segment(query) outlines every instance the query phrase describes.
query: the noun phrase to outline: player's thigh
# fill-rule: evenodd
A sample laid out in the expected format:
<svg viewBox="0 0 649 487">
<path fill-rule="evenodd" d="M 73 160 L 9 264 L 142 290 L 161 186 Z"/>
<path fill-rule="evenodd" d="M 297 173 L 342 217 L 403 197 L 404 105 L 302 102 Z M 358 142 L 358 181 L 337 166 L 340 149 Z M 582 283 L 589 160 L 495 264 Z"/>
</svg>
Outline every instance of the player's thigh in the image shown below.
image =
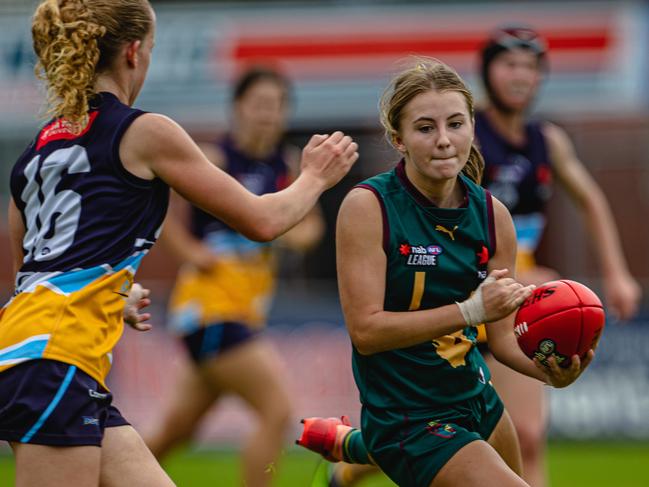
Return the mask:
<svg viewBox="0 0 649 487">
<path fill-rule="evenodd" d="M 521 374 L 502 364 L 490 356 L 486 361 L 492 374 L 492 381 L 508 412 L 518 432 L 526 438 L 530 437 L 539 438 L 543 436 L 547 420 L 547 402 L 543 384 L 539 381 Z"/>
<path fill-rule="evenodd" d="M 215 388 L 237 394 L 259 412 L 288 412 L 290 405 L 283 378 L 283 365 L 277 353 L 269 343 L 259 336 L 228 350 L 210 360 L 203 361 L 201 370 Z"/>
<path fill-rule="evenodd" d="M 172 427 L 184 435 L 191 433 L 199 421 L 207 411 L 218 399 L 221 392 L 211 384 L 202 373 L 198 365 L 188 362 L 180 371 L 173 387 L 173 391 L 170 395 L 165 406 L 163 406 L 163 413 L 162 428 Z"/>
<path fill-rule="evenodd" d="M 522 461 L 519 443 L 516 431 L 507 410 L 505 410 L 494 430 L 488 439 L 488 443 L 492 446 L 505 462 L 515 473 L 522 476 Z"/>
<path fill-rule="evenodd" d="M 490 445 L 483 441 L 473 441 L 464 446 L 453 455 L 440 470 L 431 483 L 429 487 L 483 487 L 487 485 L 502 487 L 524 487 L 528 485 L 506 465 L 504 461 Z"/>
<path fill-rule="evenodd" d="M 131 426 L 118 426 L 105 429 L 101 450 L 101 464 L 100 487 L 136 486 L 141 487 L 163 487 L 175 485 L 161 467 L 140 436 Z"/>
<path fill-rule="evenodd" d="M 98 484 L 100 469 L 101 449 L 97 446 L 53 446 L 17 443 L 12 443 L 16 464 L 15 487 L 40 487 L 44 486 L 53 487 L 96 487 Z"/>
</svg>

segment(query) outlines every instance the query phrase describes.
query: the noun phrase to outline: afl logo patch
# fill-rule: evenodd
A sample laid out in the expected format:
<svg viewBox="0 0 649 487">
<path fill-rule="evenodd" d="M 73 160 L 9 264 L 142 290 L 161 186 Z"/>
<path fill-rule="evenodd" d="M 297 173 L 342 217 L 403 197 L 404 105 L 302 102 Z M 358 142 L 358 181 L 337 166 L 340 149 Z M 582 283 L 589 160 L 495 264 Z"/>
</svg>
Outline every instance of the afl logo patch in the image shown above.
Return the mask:
<svg viewBox="0 0 649 487">
<path fill-rule="evenodd" d="M 437 245 L 431 245 L 426 248 L 428 255 L 440 255 L 443 251 L 442 247 L 441 247 Z"/>
</svg>

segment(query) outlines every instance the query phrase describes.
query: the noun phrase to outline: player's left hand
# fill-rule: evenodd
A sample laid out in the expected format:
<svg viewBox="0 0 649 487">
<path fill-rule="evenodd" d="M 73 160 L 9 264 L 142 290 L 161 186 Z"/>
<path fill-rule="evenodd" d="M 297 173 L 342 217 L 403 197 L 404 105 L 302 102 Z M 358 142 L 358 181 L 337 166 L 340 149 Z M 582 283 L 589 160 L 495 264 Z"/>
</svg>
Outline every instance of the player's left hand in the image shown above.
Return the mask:
<svg viewBox="0 0 649 487">
<path fill-rule="evenodd" d="M 622 320 L 627 320 L 633 317 L 637 312 L 641 296 L 641 288 L 635 279 L 627 273 L 619 273 L 604 280 L 604 286 L 606 303 L 615 317 Z"/>
<path fill-rule="evenodd" d="M 594 357 L 594 350 L 590 349 L 587 353 L 585 358 L 582 363 L 578 354 L 572 356 L 570 365 L 565 368 L 560 367 L 553 356 L 547 358 L 548 366 L 544 366 L 538 359 L 534 359 L 535 365 L 543 372 L 547 384 L 557 388 L 561 388 L 566 387 L 575 381 L 592 361 Z"/>
<path fill-rule="evenodd" d="M 128 296 L 126 300 L 123 313 L 124 321 L 126 323 L 134 329 L 138 331 L 147 331 L 151 329 L 152 325 L 144 322 L 150 319 L 150 313 L 139 313 L 142 309 L 150 305 L 151 302 L 149 298 L 150 290 L 142 287 L 139 283 L 133 283 Z"/>
</svg>

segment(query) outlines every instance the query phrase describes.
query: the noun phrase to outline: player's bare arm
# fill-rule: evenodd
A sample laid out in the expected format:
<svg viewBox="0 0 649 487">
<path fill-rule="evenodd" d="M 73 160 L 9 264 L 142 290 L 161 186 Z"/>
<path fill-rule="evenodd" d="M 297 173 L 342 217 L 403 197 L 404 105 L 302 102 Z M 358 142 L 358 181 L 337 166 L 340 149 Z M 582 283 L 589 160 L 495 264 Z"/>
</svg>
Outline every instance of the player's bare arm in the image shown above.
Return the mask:
<svg viewBox="0 0 649 487">
<path fill-rule="evenodd" d="M 313 206 L 322 192 L 337 183 L 349 170 L 358 157 L 356 144 L 340 132 L 336 132 L 330 136 L 314 135 L 303 151 L 301 175 L 290 187 L 280 192 L 258 196 L 249 192 L 233 178 L 210 163 L 186 132 L 176 123 L 164 116 L 153 114 L 145 114 L 137 119 L 127 131 L 120 148 L 120 154 L 125 167 L 138 176 L 151 179 L 155 176 L 159 177 L 192 203 L 208 212 L 216 215 L 236 230 L 254 240 L 267 241 L 276 238 L 301 220 Z"/>
<path fill-rule="evenodd" d="M 223 152 L 219 147 L 212 143 L 199 143 L 198 145 L 200 149 L 204 154 L 209 161 L 217 167 L 221 169 L 225 169 L 226 160 L 225 156 Z"/>
<path fill-rule="evenodd" d="M 285 246 L 294 251 L 301 252 L 307 252 L 320 242 L 325 232 L 325 226 L 323 214 L 319 205 L 315 205 L 311 211 L 294 227 L 283 235 L 278 241 L 280 245 Z M 287 164 L 289 177 L 291 182 L 295 180 L 299 175 L 300 167 L 301 152 L 299 148 L 295 146 L 288 146 L 285 151 L 285 157 Z"/>
<path fill-rule="evenodd" d="M 173 190 L 170 193 L 169 209 L 158 241 L 182 264 L 188 263 L 199 270 L 206 270 L 211 269 L 217 258 L 213 251 L 199 239 L 195 238 L 184 223 L 188 216 L 189 204 Z M 214 144 L 198 143 L 199 147 L 209 161 L 220 169 L 224 169 L 225 163 L 225 156 L 222 150 Z"/>
<path fill-rule="evenodd" d="M 545 377 L 529 358 L 523 353 L 518 345 L 513 331 L 514 323 L 514 313 L 521 302 L 515 307 L 503 318 L 487 324 L 486 328 L 489 348 L 496 359 L 511 368 L 529 376 L 545 382 Z M 489 262 L 489 269 L 509 269 L 509 276 L 515 276 L 515 266 L 517 245 L 515 231 L 512 219 L 506 207 L 496 198 L 492 198 L 493 202 L 497 245 L 496 252 Z M 533 286 L 528 286 L 524 288 L 521 285 L 521 289 L 527 289 L 527 296 L 533 291 Z"/>
<path fill-rule="evenodd" d="M 200 271 L 206 271 L 212 268 L 213 264 L 218 260 L 218 256 L 205 244 L 200 240 L 195 238 L 187 229 L 178 216 L 170 212 L 166 216 L 162 231 L 158 240 L 181 264 L 190 264 Z"/>
<path fill-rule="evenodd" d="M 190 264 L 200 271 L 205 271 L 211 269 L 218 258 L 216 254 L 202 241 L 191 234 L 184 222 L 187 217 L 185 210 L 187 210 L 189 205 L 178 195 L 173 191 L 171 191 L 170 198 L 170 204 L 159 239 L 157 240 L 182 264 Z"/>
<path fill-rule="evenodd" d="M 497 321 L 488 324 L 486 328 L 490 351 L 498 361 L 521 373 L 556 387 L 564 387 L 575 381 L 591 361 L 594 355 L 593 350 L 589 351 L 585 360 L 581 362 L 578 356 L 572 357 L 571 366 L 567 369 L 559 367 L 553 359 L 548 368 L 530 359 L 523 353 L 518 344 L 514 332 L 514 312 L 521 303 L 519 303 L 508 315 Z M 509 268 L 514 276 L 515 274 L 516 235 L 510 214 L 503 204 L 494 198 L 494 214 L 496 230 L 497 250 L 489 263 L 489 269 L 500 269 L 504 267 Z M 527 290 L 527 297 L 533 292 L 534 286 L 520 287 Z"/>
<path fill-rule="evenodd" d="M 548 122 L 543 129 L 548 143 L 553 170 L 557 179 L 565 189 L 583 216 L 591 241 L 594 245 L 605 279 L 604 283 L 607 301 L 613 312 L 623 319 L 628 319 L 636 313 L 641 295 L 640 287 L 630 273 L 624 256 L 616 224 L 609 205 L 601 189 L 578 158 L 572 142 L 562 128 Z"/>
</svg>

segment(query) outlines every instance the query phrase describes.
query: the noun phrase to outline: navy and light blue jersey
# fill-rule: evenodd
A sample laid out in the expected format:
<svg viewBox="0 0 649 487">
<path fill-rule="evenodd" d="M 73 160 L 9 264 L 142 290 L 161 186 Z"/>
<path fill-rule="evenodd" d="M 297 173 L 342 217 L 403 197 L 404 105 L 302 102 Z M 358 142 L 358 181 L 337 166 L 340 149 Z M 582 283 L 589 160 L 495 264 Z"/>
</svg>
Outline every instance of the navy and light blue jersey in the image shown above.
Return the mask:
<svg viewBox="0 0 649 487">
<path fill-rule="evenodd" d="M 534 251 L 538 245 L 545 225 L 545 206 L 551 194 L 551 168 L 547 145 L 540 122 L 535 121 L 529 122 L 525 125 L 526 140 L 524 145 L 516 146 L 504 139 L 493 127 L 484 113 L 476 112 L 475 132 L 485 163 L 483 186 L 507 207 L 512 215 L 516 229 L 519 246 L 522 250 Z"/>
<path fill-rule="evenodd" d="M 120 160 L 119 147 L 123 135 L 133 121 L 144 112 L 125 106 L 111 93 L 101 93 L 91 101 L 87 126 L 81 133 L 74 133 L 69 122 L 58 118 L 47 124 L 17 161 L 11 173 L 11 193 L 24 222 L 23 263 L 17 275 L 15 296 L 3 309 L 0 319 L 0 370 L 29 359 L 48 358 L 76 365 L 102 383 L 110 367 L 110 353 L 122 332 L 122 316 L 124 301 L 141 260 L 157 238 L 168 204 L 168 186 L 160 180 L 143 180 L 127 171 Z"/>
<path fill-rule="evenodd" d="M 216 144 L 224 154 L 224 163 L 223 170 L 232 176 L 250 192 L 257 195 L 276 192 L 283 189 L 288 185 L 289 174 L 284 147 L 280 144 L 268 157 L 261 159 L 255 159 L 240 151 L 230 137 L 226 137 Z M 219 219 L 207 213 L 196 207 L 192 206 L 191 215 L 191 231 L 194 236 L 208 244 L 214 251 L 223 255 L 234 253 L 242 254 L 256 251 L 269 245 L 252 241 L 241 235 Z"/>
<path fill-rule="evenodd" d="M 252 241 L 239 233 L 220 220 L 193 206 L 191 216 L 191 233 L 204 242 L 216 254 L 217 258 L 211 268 L 198 271 L 190 266 L 181 270 L 170 299 L 170 328 L 178 334 L 186 336 L 192 335 L 202 328 L 217 323 L 235 322 L 257 329 L 265 324 L 274 288 L 275 264 L 270 244 Z M 288 185 L 289 173 L 284 148 L 281 144 L 265 159 L 253 159 L 238 149 L 229 137 L 218 143 L 218 147 L 223 153 L 223 169 L 236 179 L 251 192 L 258 195 L 279 191 Z"/>
<path fill-rule="evenodd" d="M 23 244 L 25 254 L 20 273 L 63 272 L 78 268 L 86 269 L 105 265 L 116 266 L 140 250 L 150 249 L 166 213 L 168 198 L 168 186 L 159 179 L 143 180 L 124 169 L 119 157 L 119 143 L 125 131 L 142 112 L 124 105 L 112 94 L 102 93 L 91 107 L 89 125 L 79 137 L 69 138 L 69 133 L 60 120 L 48 124 L 15 164 L 11 174 L 11 194 L 23 217 L 26 232 Z"/>
</svg>

